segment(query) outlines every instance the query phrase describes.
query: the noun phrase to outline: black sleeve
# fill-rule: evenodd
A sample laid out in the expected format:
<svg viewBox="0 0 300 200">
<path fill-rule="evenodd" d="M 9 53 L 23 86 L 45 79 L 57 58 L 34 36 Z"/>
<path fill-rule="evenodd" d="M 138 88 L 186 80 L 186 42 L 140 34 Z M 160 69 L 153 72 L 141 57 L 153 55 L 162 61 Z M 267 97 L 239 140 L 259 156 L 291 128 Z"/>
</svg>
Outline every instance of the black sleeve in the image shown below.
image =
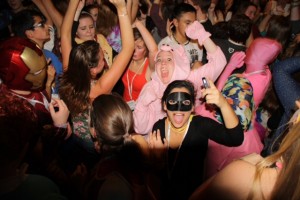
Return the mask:
<svg viewBox="0 0 300 200">
<path fill-rule="evenodd" d="M 218 143 L 222 144 L 226 146 L 238 146 L 242 144 L 244 139 L 244 135 L 243 130 L 240 124 L 240 122 L 236 127 L 229 129 L 227 129 L 224 125 L 217 122 L 209 118 L 203 117 L 200 123 L 203 125 L 199 126 L 204 133 L 207 134 L 207 137 L 212 140 Z"/>
<path fill-rule="evenodd" d="M 79 25 L 79 21 L 73 21 L 72 30 L 71 37 L 72 43 L 72 47 L 74 47 L 78 44 L 75 42 L 76 33 Z"/>
</svg>

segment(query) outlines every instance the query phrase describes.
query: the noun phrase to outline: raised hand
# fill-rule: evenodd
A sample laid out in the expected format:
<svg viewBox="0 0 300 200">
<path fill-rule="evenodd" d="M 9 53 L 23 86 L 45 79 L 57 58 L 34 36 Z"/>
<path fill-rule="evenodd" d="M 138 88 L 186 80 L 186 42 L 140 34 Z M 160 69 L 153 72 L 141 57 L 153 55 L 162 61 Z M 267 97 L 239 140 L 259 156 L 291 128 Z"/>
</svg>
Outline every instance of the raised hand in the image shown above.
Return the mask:
<svg viewBox="0 0 300 200">
<path fill-rule="evenodd" d="M 85 5 L 85 0 L 80 0 L 78 6 L 77 7 L 77 11 L 79 11 L 80 12 L 83 8 Z"/>
<path fill-rule="evenodd" d="M 213 104 L 221 108 L 227 103 L 226 99 L 224 97 L 216 87 L 213 82 L 209 79 L 207 79 L 209 83 L 210 87 L 205 89 L 206 88 L 202 89 L 202 95 L 205 99 L 207 104 Z"/>
<path fill-rule="evenodd" d="M 55 126 L 59 127 L 63 126 L 67 126 L 67 123 L 69 115 L 69 111 L 66 105 L 63 100 L 57 99 L 52 99 L 52 101 L 49 106 L 49 110 L 53 121 Z M 58 109 L 56 112 L 54 108 L 56 108 Z"/>
<path fill-rule="evenodd" d="M 165 155 L 167 148 L 168 147 L 166 137 L 162 142 L 161 136 L 159 128 L 157 131 L 150 132 L 148 136 L 148 144 L 150 151 L 156 158 L 160 158 L 161 159 Z"/>
<path fill-rule="evenodd" d="M 230 60 L 226 66 L 224 70 L 220 76 L 216 85 L 219 91 L 220 89 L 220 92 L 223 88 L 228 78 L 232 73 L 235 69 L 242 67 L 244 64 L 244 60 L 246 56 L 245 52 L 241 51 L 240 52 L 236 52 L 231 56 Z"/>
<path fill-rule="evenodd" d="M 205 40 L 211 36 L 211 34 L 204 29 L 203 25 L 196 20 L 187 27 L 185 31 L 187 36 L 192 39 L 195 40 L 197 39 L 200 45 L 203 45 L 204 40 Z"/>
</svg>

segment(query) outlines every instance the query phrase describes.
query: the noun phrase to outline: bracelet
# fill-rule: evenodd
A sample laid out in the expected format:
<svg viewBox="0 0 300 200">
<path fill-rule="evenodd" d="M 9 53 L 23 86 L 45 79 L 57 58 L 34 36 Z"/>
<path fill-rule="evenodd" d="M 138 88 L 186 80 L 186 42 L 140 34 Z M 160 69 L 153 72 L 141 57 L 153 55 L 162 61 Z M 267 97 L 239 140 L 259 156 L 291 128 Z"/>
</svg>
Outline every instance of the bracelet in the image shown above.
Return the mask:
<svg viewBox="0 0 300 200">
<path fill-rule="evenodd" d="M 55 126 L 55 127 L 60 128 L 67 128 L 68 124 L 68 121 L 67 123 L 56 125 Z"/>
<path fill-rule="evenodd" d="M 127 12 L 117 15 L 120 17 L 123 17 L 128 15 Z"/>
</svg>

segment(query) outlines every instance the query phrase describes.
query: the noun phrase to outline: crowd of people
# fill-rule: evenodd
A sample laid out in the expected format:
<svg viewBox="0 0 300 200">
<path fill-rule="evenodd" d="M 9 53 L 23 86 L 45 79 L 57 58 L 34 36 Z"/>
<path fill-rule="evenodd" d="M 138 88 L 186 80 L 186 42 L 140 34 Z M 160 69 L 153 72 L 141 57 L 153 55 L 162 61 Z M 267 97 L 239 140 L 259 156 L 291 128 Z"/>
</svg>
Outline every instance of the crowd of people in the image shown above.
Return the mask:
<svg viewBox="0 0 300 200">
<path fill-rule="evenodd" d="M 299 199 L 300 167 L 299 163 L 300 155 L 300 0 L 7 0 L 0 2 L 0 161 L 0 199 L 67 199 L 76 200 L 87 199 L 116 200 L 147 199 L 151 200 L 184 199 Z"/>
</svg>

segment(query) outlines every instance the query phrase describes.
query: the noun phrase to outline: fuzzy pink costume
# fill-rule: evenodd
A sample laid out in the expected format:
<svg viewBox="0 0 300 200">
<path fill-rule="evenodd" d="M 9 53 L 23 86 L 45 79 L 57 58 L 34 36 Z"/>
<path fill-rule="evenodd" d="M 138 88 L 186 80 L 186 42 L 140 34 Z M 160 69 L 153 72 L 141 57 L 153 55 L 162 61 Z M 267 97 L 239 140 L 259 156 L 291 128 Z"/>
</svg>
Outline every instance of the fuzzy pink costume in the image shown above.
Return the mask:
<svg viewBox="0 0 300 200">
<path fill-rule="evenodd" d="M 252 111 L 252 118 L 250 128 L 244 132 L 244 141 L 242 145 L 238 147 L 226 147 L 218 144 L 212 141 L 209 141 L 209 146 L 207 154 L 207 177 L 210 177 L 223 168 L 233 160 L 234 160 L 251 153 L 260 153 L 263 147 L 259 135 L 254 126 L 256 109 L 263 99 L 271 81 L 271 73 L 269 69 L 268 64 L 272 62 L 277 57 L 281 50 L 281 45 L 275 40 L 264 38 L 259 38 L 254 40 L 246 52 L 246 56 L 244 60 L 246 66 L 246 70 L 241 76 L 249 80 L 253 89 L 254 108 Z M 234 69 L 232 62 L 237 64 L 237 67 L 240 67 L 242 63 L 241 61 L 243 57 L 242 54 L 235 57 L 236 60 L 231 60 L 220 77 L 217 86 L 219 90 L 224 86 L 228 77 Z M 213 114 L 206 111 L 204 114 L 210 118 L 214 118 Z M 197 111 L 203 110 L 203 105 L 202 108 L 198 108 Z"/>
<path fill-rule="evenodd" d="M 197 93 L 196 105 L 200 104 L 198 100 L 201 97 L 202 77 L 207 77 L 214 81 L 215 81 L 223 70 L 226 64 L 226 59 L 221 49 L 218 46 L 216 51 L 212 53 L 207 53 L 208 63 L 197 69 L 190 71 L 190 64 L 187 55 L 186 55 L 183 47 L 181 46 L 172 49 L 171 47 L 166 45 L 162 45 L 159 50 L 157 54 L 158 54 L 162 51 L 168 51 L 172 52 L 175 65 L 173 74 L 171 79 L 169 83 L 175 80 L 187 80 L 191 81 L 194 85 Z M 140 134 L 147 135 L 151 131 L 153 126 L 155 122 L 162 118 L 166 116 L 166 113 L 162 110 L 161 99 L 164 91 L 167 86 L 167 84 L 162 83 L 156 71 L 152 74 L 152 80 L 145 84 L 140 94 L 133 114 L 135 126 L 135 131 Z M 204 44 L 203 43 L 210 35 L 203 27 L 199 22 L 195 21 L 186 30 L 186 34 L 192 39 L 197 39 L 200 44 Z"/>
</svg>

